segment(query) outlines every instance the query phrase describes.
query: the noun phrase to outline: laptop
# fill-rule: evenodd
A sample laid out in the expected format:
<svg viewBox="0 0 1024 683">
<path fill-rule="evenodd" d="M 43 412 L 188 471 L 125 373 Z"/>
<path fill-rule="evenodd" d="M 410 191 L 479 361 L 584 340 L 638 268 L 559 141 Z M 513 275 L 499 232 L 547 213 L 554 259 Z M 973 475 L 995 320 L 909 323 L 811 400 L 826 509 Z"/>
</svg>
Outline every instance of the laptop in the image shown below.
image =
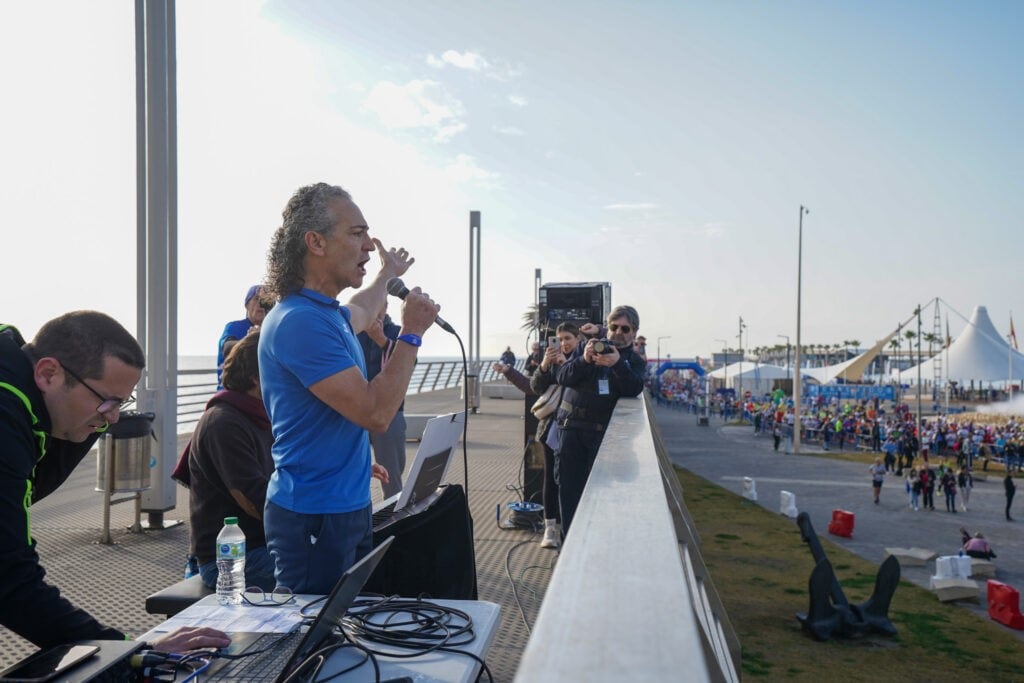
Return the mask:
<svg viewBox="0 0 1024 683">
<path fill-rule="evenodd" d="M 441 415 L 430 419 L 426 425 L 409 474 L 401 491 L 373 507 L 373 530 L 378 533 L 398 520 L 414 515 L 429 507 L 440 494 L 439 488 L 444 480 L 454 452 L 463 433 L 465 414 L 460 412 Z"/>
<path fill-rule="evenodd" d="M 231 633 L 232 645 L 219 652 L 234 655 L 262 652 L 237 659 L 214 659 L 209 670 L 201 676 L 205 681 L 271 681 L 281 683 L 287 679 L 294 681 L 306 680 L 306 674 L 295 679 L 292 674 L 307 658 L 334 638 L 335 630 L 394 540 L 393 536 L 385 540 L 343 574 L 323 604 L 314 621 L 303 635 L 298 629 L 288 633 Z"/>
</svg>

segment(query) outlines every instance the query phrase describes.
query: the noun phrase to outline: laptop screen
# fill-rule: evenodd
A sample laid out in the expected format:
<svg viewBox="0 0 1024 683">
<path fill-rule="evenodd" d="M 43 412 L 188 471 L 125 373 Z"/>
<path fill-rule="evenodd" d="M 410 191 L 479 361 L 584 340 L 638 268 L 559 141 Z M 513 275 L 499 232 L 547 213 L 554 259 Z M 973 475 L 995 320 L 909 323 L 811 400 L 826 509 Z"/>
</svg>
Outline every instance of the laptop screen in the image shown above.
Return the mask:
<svg viewBox="0 0 1024 683">
<path fill-rule="evenodd" d="M 322 646 L 332 635 L 336 626 L 340 625 L 341 621 L 393 541 L 395 536 L 390 536 L 344 573 L 324 603 L 314 622 L 306 633 L 290 661 L 278 677 L 278 682 L 286 679 L 291 671 Z"/>
<path fill-rule="evenodd" d="M 451 455 L 458 443 L 465 423 L 465 415 L 461 413 L 451 413 L 438 416 L 429 420 L 426 426 L 406 483 L 402 490 L 394 510 L 399 511 L 425 500 L 434 494 L 443 481 L 451 459 Z"/>
</svg>

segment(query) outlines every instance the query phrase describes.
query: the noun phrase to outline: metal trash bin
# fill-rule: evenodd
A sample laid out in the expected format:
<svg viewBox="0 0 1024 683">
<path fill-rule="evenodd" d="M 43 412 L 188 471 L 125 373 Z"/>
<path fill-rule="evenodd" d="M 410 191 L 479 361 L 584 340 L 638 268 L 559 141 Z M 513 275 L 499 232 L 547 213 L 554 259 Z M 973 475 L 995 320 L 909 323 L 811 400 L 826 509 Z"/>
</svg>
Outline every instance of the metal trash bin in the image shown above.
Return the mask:
<svg viewBox="0 0 1024 683">
<path fill-rule="evenodd" d="M 149 412 L 128 411 L 121 414 L 118 422 L 112 425 L 100 438 L 97 464 L 96 491 L 107 493 L 136 492 L 150 488 L 150 468 L 152 433 L 152 424 L 156 414 Z"/>
<path fill-rule="evenodd" d="M 469 398 L 468 402 L 472 413 L 476 413 L 480 405 L 480 394 L 479 375 L 475 374 L 467 373 L 464 378 L 460 399 L 466 400 L 467 394 Z"/>
</svg>

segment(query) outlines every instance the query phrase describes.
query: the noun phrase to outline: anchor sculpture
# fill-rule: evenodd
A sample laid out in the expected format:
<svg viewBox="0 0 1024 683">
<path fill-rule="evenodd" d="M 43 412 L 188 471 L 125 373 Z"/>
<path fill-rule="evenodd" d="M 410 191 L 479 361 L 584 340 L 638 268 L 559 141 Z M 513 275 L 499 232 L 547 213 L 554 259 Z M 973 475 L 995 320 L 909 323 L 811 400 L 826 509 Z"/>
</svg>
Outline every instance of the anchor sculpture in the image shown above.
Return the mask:
<svg viewBox="0 0 1024 683">
<path fill-rule="evenodd" d="M 842 589 L 806 512 L 801 512 L 796 521 L 816 563 L 809 580 L 810 605 L 807 614 L 797 613 L 797 619 L 817 640 L 824 641 L 835 635 L 846 637 L 862 636 L 871 631 L 894 637 L 898 632 L 887 616 L 888 609 L 900 577 L 900 567 L 896 557 L 890 556 L 882 563 L 877 574 L 873 594 L 864 602 L 859 605 L 850 605 Z"/>
</svg>

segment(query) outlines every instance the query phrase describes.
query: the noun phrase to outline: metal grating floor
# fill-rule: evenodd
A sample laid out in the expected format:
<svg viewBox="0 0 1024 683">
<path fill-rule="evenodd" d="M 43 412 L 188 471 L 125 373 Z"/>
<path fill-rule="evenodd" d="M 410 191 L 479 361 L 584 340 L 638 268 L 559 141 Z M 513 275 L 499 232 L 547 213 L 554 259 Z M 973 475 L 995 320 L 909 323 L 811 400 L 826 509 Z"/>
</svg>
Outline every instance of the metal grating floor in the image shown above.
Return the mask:
<svg viewBox="0 0 1024 683">
<path fill-rule="evenodd" d="M 112 546 L 99 544 L 102 526 L 102 495 L 94 490 L 96 466 L 94 456 L 89 456 L 58 491 L 32 508 L 32 528 L 48 581 L 58 586 L 64 595 L 105 623 L 130 633 L 143 633 L 163 620 L 144 611 L 145 597 L 182 578 L 188 543 L 188 492 L 180 487 L 177 508 L 165 514 L 166 520 L 181 519 L 186 523 L 163 531 L 129 532 L 135 510 L 131 502 L 111 507 Z M 479 598 L 502 605 L 501 622 L 486 661 L 496 681 L 512 682 L 529 635 L 524 619 L 533 625 L 558 554 L 539 547 L 540 534 L 528 530 L 499 528 L 495 510 L 504 518 L 507 504 L 522 497 L 513 487 L 520 485 L 523 435 L 522 400 L 484 399 L 478 412 L 469 420 L 469 501 L 473 517 Z M 410 396 L 405 405 L 407 412 L 440 414 L 462 409 L 458 388 Z M 12 664 L 36 649 L 29 643 L 0 626 L 0 669 Z M 453 483 L 463 483 L 464 469 L 461 451 L 452 463 L 448 478 Z M 407 460 L 411 463 L 417 444 L 410 442 Z M 374 486 L 375 499 L 380 497 L 379 487 Z M 187 435 L 178 440 L 183 448 Z"/>
</svg>

